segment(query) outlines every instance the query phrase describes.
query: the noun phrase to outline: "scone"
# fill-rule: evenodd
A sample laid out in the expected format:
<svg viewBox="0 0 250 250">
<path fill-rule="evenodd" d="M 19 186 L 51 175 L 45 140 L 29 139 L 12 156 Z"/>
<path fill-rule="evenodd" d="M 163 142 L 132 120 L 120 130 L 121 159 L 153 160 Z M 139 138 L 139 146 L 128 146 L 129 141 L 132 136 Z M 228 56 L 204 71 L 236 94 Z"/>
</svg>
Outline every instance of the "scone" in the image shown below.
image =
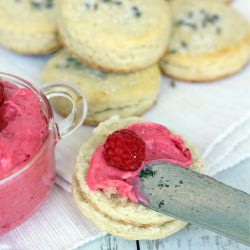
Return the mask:
<svg viewBox="0 0 250 250">
<path fill-rule="evenodd" d="M 0 1 L 0 45 L 19 53 L 28 54 L 45 54 L 54 51 L 61 46 L 58 38 L 57 31 L 54 8 L 54 0 L 13 0 L 3 1 Z"/>
<path fill-rule="evenodd" d="M 99 227 L 110 233 L 130 240 L 149 239 L 157 239 L 165 237 L 174 233 L 185 227 L 187 223 L 180 221 L 147 208 L 139 204 L 133 187 L 134 179 L 138 176 L 141 169 L 140 162 L 136 170 L 134 159 L 138 160 L 140 156 L 130 158 L 126 158 L 125 150 L 134 150 L 137 152 L 141 152 L 135 139 L 144 141 L 146 146 L 145 152 L 144 163 L 156 159 L 166 160 L 170 162 L 176 161 L 184 167 L 188 167 L 198 172 L 203 172 L 203 162 L 197 156 L 194 150 L 191 148 L 192 156 L 181 137 L 175 135 L 169 130 L 161 125 L 143 121 L 136 117 L 131 117 L 123 119 L 115 116 L 99 125 L 94 131 L 92 137 L 84 144 L 80 150 L 77 160 L 74 178 L 73 177 L 72 191 L 76 202 L 83 214 Z M 114 155 L 110 147 L 117 152 L 122 152 L 122 158 L 117 160 L 117 155 Z M 113 156 L 113 163 L 107 160 L 107 152 Z M 119 166 L 119 161 L 127 165 Z M 124 144 L 128 147 L 123 148 Z M 112 136 L 113 142 L 110 141 Z M 106 146 L 108 141 L 109 147 Z M 134 139 L 133 136 L 138 137 Z"/>
<path fill-rule="evenodd" d="M 179 0 L 175 0 L 170 4 L 173 14 L 173 28 L 168 52 L 163 58 L 160 63 L 162 69 L 165 74 L 180 80 L 196 82 L 204 82 L 219 79 L 233 74 L 240 70 L 248 63 L 250 56 L 250 26 L 248 21 L 231 7 L 215 1 Z"/>
<path fill-rule="evenodd" d="M 166 50 L 168 43 L 171 24 L 171 17 L 169 7 L 166 0 L 118 0 L 120 1 L 112 0 L 108 1 L 100 0 L 62 0 L 59 1 L 58 16 L 58 23 L 61 36 L 63 42 L 70 51 L 73 54 L 82 61 L 94 67 L 105 71 L 126 72 L 130 72 L 145 68 L 156 63 Z"/>
<path fill-rule="evenodd" d="M 42 75 L 42 82 L 50 82 L 61 81 L 74 84 L 77 87 L 81 89 L 87 98 L 89 110 L 85 123 L 95 125 L 113 115 L 118 114 L 122 117 L 127 117 L 133 115 L 140 115 L 150 108 L 156 101 L 159 91 L 161 75 L 158 65 L 156 64 L 146 69 L 133 73 L 105 73 L 99 70 L 95 70 L 73 58 L 66 50 L 62 50 L 55 55 L 48 63 L 45 68 Z M 71 109 L 71 105 L 63 98 L 57 98 L 53 103 L 53 105 L 57 111 L 63 115 L 67 115 Z"/>
</svg>

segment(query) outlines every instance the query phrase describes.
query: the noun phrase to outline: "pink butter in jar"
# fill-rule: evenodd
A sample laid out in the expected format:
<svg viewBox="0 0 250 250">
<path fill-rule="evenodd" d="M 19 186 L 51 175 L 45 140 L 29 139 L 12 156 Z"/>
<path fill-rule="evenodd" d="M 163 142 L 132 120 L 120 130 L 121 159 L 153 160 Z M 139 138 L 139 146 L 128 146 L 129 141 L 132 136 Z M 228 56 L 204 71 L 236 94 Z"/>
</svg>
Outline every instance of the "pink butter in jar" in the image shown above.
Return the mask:
<svg viewBox="0 0 250 250">
<path fill-rule="evenodd" d="M 12 75 L 4 73 L 0 73 L 0 176 L 0 236 L 16 227 L 29 218 L 39 207 L 44 202 L 54 183 L 55 177 L 55 146 L 60 139 L 69 134 L 83 123 L 87 113 L 87 107 L 86 100 L 80 92 L 68 85 L 62 84 L 51 84 L 43 89 L 43 93 L 36 89 L 28 82 L 22 79 Z M 65 118 L 62 122 L 58 124 L 54 121 L 52 109 L 48 99 L 58 96 L 66 98 L 72 102 L 72 110 L 69 116 Z"/>
</svg>

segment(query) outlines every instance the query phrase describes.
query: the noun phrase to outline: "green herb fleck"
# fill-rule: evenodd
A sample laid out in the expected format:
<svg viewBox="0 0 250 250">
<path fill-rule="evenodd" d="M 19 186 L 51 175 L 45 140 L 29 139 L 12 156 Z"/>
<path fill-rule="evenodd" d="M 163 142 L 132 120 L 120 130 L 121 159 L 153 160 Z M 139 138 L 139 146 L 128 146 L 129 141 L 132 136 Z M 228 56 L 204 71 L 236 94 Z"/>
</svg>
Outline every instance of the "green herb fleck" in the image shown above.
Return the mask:
<svg viewBox="0 0 250 250">
<path fill-rule="evenodd" d="M 92 8 L 91 7 L 89 3 L 84 3 L 85 7 L 88 9 Z"/>
<path fill-rule="evenodd" d="M 53 8 L 54 5 L 53 0 L 46 0 L 41 2 L 36 0 L 32 0 L 30 3 L 33 8 L 36 9 L 40 9 L 38 10 L 44 9 L 48 9 Z"/>
<path fill-rule="evenodd" d="M 154 177 L 156 175 L 157 171 L 155 171 L 150 168 L 147 168 L 143 170 L 140 172 L 140 177 L 143 178 L 147 178 Z"/>
<path fill-rule="evenodd" d="M 218 20 L 220 19 L 220 16 L 216 14 L 214 15 L 213 16 L 213 20 L 217 21 Z"/>
<path fill-rule="evenodd" d="M 216 14 L 212 14 L 207 12 L 204 12 L 203 15 L 202 26 L 205 27 L 209 24 L 214 24 L 214 23 L 219 21 L 220 17 L 220 16 Z"/>
<path fill-rule="evenodd" d="M 163 208 L 165 204 L 164 200 L 161 200 L 158 206 L 161 210 L 162 206 Z"/>
<path fill-rule="evenodd" d="M 64 68 L 68 68 L 70 67 L 75 69 L 76 70 L 85 70 L 92 74 L 96 75 L 98 78 L 105 79 L 108 77 L 108 73 L 103 72 L 99 70 L 93 69 L 86 65 L 87 64 L 82 64 L 81 62 L 76 59 L 72 57 L 67 57 L 67 58 L 60 62 L 57 66 L 57 67 Z"/>
<path fill-rule="evenodd" d="M 197 28 L 196 24 L 182 20 L 178 20 L 175 24 L 177 26 L 185 26 L 189 27 L 194 30 L 198 29 Z"/>
<path fill-rule="evenodd" d="M 177 52 L 177 50 L 175 49 L 171 49 L 169 52 L 169 54 L 176 54 Z"/>
<path fill-rule="evenodd" d="M 101 70 L 92 70 L 93 72 L 98 78 L 105 79 L 108 77 L 108 73 L 100 71 Z"/>
<path fill-rule="evenodd" d="M 46 8 L 49 9 L 53 7 L 54 6 L 52 1 L 47 1 L 45 5 Z"/>
<path fill-rule="evenodd" d="M 116 5 L 122 5 L 122 1 L 118 0 L 102 0 L 102 2 L 106 3 L 110 3 Z"/>
<path fill-rule="evenodd" d="M 206 14 L 206 11 L 203 9 L 201 9 L 200 12 L 202 14 Z"/>
<path fill-rule="evenodd" d="M 93 4 L 86 2 L 84 4 L 86 8 L 86 9 L 93 10 L 97 10 L 98 8 L 98 4 L 96 3 Z"/>
<path fill-rule="evenodd" d="M 216 30 L 216 32 L 218 35 L 222 33 L 222 29 L 219 27 L 217 27 Z"/>
<path fill-rule="evenodd" d="M 142 14 L 139 8 L 140 7 L 134 6 L 132 8 L 135 18 L 136 16 L 137 18 L 141 17 Z"/>
<path fill-rule="evenodd" d="M 171 87 L 174 88 L 176 87 L 176 83 L 174 79 L 171 79 L 170 84 Z"/>
<path fill-rule="evenodd" d="M 41 8 L 41 4 L 37 2 L 33 2 L 33 0 L 31 3 L 32 7 L 38 9 L 39 8 L 40 9 Z"/>
<path fill-rule="evenodd" d="M 188 17 L 191 18 L 193 17 L 193 12 L 191 11 L 189 12 L 188 13 Z"/>
<path fill-rule="evenodd" d="M 188 45 L 185 41 L 181 41 L 181 45 L 183 48 L 187 48 L 188 46 Z"/>
<path fill-rule="evenodd" d="M 118 5 L 122 5 L 122 2 L 120 1 L 113 1 L 114 4 Z"/>
<path fill-rule="evenodd" d="M 194 30 L 207 28 L 206 27 L 209 25 L 212 25 L 219 22 L 220 18 L 221 17 L 217 14 L 206 11 L 200 8 L 199 13 L 196 14 L 200 16 L 200 17 L 199 21 L 193 18 L 194 14 L 192 11 L 189 11 L 183 19 L 180 19 L 175 22 L 175 25 L 178 26 L 185 26 L 190 28 Z"/>
<path fill-rule="evenodd" d="M 82 63 L 76 59 L 72 57 L 68 57 L 67 59 L 66 57 L 65 66 L 66 67 L 71 67 L 78 68 L 82 66 Z"/>
</svg>

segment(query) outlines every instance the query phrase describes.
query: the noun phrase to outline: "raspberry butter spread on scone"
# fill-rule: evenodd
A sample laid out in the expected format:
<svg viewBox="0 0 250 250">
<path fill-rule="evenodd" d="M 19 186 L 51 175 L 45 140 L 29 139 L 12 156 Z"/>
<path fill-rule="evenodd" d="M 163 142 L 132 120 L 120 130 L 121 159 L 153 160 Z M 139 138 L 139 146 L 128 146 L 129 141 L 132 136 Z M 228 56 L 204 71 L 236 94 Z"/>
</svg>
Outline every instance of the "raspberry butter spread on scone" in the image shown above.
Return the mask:
<svg viewBox="0 0 250 250">
<path fill-rule="evenodd" d="M 77 204 L 81 211 L 98 226 L 104 230 L 115 235 L 128 239 L 156 239 L 164 237 L 176 232 L 186 226 L 186 223 L 154 211 L 140 205 L 139 200 L 143 200 L 139 193 L 137 194 L 135 190 L 140 181 L 139 175 L 145 164 L 155 161 L 164 161 L 176 164 L 185 168 L 190 168 L 195 171 L 203 172 L 203 164 L 197 157 L 193 149 L 189 148 L 181 137 L 173 134 L 171 131 L 162 125 L 150 122 L 142 121 L 139 118 L 133 117 L 122 119 L 118 117 L 114 117 L 101 124 L 94 130 L 93 135 L 88 142 L 83 145 L 78 156 L 76 170 L 72 187 L 73 194 Z"/>
<path fill-rule="evenodd" d="M 140 122 L 128 126 L 127 129 L 119 130 L 110 135 L 104 143 L 98 147 L 93 155 L 87 177 L 87 183 L 92 190 L 114 188 L 117 190 L 118 194 L 129 199 L 134 202 L 138 202 L 133 185 L 140 172 L 145 164 L 154 161 L 164 161 L 174 163 L 184 167 L 188 168 L 192 162 L 192 157 L 190 151 L 185 145 L 181 137 L 173 135 L 168 129 L 161 125 L 149 122 Z"/>
</svg>

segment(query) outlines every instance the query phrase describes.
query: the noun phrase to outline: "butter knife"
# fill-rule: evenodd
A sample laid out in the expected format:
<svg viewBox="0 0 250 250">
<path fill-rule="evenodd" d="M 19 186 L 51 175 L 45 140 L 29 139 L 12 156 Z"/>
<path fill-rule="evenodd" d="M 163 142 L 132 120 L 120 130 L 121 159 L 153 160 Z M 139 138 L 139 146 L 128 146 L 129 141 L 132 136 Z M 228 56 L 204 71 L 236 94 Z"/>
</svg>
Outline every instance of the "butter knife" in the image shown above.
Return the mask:
<svg viewBox="0 0 250 250">
<path fill-rule="evenodd" d="M 138 198 L 143 205 L 159 212 L 184 221 L 189 222 L 239 241 L 244 244 L 250 246 L 250 195 L 220 182 L 212 178 L 178 166 L 170 163 L 159 162 L 146 165 L 140 173 L 141 185 L 137 190 Z"/>
</svg>

